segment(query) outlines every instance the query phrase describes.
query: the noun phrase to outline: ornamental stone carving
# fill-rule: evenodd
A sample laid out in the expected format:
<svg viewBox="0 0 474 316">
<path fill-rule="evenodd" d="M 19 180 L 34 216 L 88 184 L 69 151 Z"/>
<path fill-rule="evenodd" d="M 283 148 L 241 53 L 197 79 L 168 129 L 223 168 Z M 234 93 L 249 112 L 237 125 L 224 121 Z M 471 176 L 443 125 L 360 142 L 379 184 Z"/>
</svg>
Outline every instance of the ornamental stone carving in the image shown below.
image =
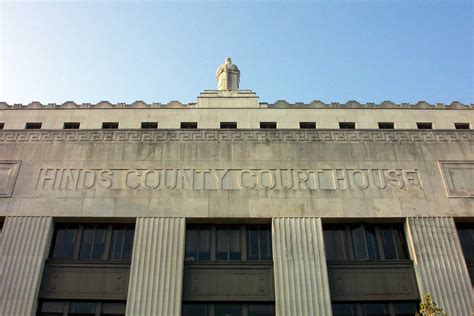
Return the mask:
<svg viewBox="0 0 474 316">
<path fill-rule="evenodd" d="M 216 72 L 217 88 L 219 90 L 230 91 L 239 89 L 240 77 L 240 71 L 236 65 L 232 63 L 231 57 L 227 57 L 224 64 L 219 67 Z"/>
</svg>

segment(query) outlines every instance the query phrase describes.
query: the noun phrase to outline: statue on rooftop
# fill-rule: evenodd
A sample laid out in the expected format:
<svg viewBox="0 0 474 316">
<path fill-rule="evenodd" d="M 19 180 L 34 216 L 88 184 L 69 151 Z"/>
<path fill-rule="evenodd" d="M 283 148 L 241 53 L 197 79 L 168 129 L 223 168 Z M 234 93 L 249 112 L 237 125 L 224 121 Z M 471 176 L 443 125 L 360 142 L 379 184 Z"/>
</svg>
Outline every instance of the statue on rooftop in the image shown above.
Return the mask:
<svg viewBox="0 0 474 316">
<path fill-rule="evenodd" d="M 227 91 L 232 90 L 238 90 L 240 81 L 240 72 L 237 66 L 233 64 L 231 58 L 227 57 L 224 64 L 220 66 L 216 72 L 217 88 L 219 90 L 223 90 Z"/>
</svg>

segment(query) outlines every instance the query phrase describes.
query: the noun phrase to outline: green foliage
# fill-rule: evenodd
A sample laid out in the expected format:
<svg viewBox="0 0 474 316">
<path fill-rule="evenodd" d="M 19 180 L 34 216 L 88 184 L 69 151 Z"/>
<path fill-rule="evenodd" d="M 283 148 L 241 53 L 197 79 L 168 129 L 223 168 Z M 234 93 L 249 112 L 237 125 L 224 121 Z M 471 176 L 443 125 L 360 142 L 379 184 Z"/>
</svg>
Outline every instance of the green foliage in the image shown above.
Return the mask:
<svg viewBox="0 0 474 316">
<path fill-rule="evenodd" d="M 421 316 L 449 316 L 445 313 L 444 313 L 442 308 L 437 306 L 437 304 L 433 301 L 431 296 L 430 294 L 426 294 L 423 299 L 423 300 L 420 304 L 420 309 L 418 314 L 416 315 Z"/>
</svg>

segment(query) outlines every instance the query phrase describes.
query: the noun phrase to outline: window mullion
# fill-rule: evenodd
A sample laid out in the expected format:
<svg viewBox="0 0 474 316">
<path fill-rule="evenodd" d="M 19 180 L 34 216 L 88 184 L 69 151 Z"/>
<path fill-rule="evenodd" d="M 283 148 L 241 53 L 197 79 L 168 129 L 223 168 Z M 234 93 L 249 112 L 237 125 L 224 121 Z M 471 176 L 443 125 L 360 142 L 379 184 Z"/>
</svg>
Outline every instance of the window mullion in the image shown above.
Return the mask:
<svg viewBox="0 0 474 316">
<path fill-rule="evenodd" d="M 246 226 L 244 225 L 242 225 L 240 231 L 240 242 L 241 260 L 243 261 L 247 261 L 247 239 Z"/>
<path fill-rule="evenodd" d="M 63 315 L 66 316 L 69 314 L 69 309 L 70 303 L 71 302 L 67 301 L 63 304 Z"/>
<path fill-rule="evenodd" d="M 110 259 L 110 252 L 112 236 L 113 226 L 108 224 L 105 237 L 105 245 L 103 254 L 101 259 L 104 260 Z M 120 255 L 120 259 L 122 258 Z M 125 235 L 125 232 L 124 233 Z"/>
<path fill-rule="evenodd" d="M 349 257 L 350 261 L 354 261 L 356 260 L 355 255 L 355 251 L 353 243 L 351 230 L 349 226 L 347 225 L 345 225 L 345 237 L 346 246 L 348 246 Z"/>
<path fill-rule="evenodd" d="M 75 246 L 73 258 L 74 260 L 78 260 L 79 258 L 80 246 L 82 242 L 83 229 L 84 227 L 83 225 L 79 225 L 77 229 L 77 234 Z"/>
<path fill-rule="evenodd" d="M 213 225 L 211 227 L 211 246 L 210 261 L 214 262 L 215 260 L 216 262 L 216 257 L 217 245 L 216 241 L 217 237 L 216 231 L 216 227 L 217 226 Z"/>
<path fill-rule="evenodd" d="M 380 259 L 381 261 L 385 261 L 385 255 L 383 247 L 383 241 L 381 233 L 380 226 L 378 225 L 377 224 L 374 228 L 376 240 L 377 246 L 378 252 L 379 250 Z"/>
<path fill-rule="evenodd" d="M 102 311 L 102 302 L 97 302 L 95 308 L 95 316 L 100 316 Z"/>
</svg>

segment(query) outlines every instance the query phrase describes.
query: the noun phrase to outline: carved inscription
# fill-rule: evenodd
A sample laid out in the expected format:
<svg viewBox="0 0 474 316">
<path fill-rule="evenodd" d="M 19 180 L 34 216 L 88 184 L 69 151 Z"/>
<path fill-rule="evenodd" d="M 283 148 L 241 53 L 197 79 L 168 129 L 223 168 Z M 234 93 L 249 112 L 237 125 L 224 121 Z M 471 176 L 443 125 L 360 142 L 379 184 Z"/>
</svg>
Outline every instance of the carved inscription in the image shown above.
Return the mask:
<svg viewBox="0 0 474 316">
<path fill-rule="evenodd" d="M 100 189 L 104 190 L 115 189 L 135 189 L 156 190 L 160 189 L 177 190 L 220 190 L 224 189 L 243 190 L 362 190 L 374 189 L 378 190 L 393 189 L 401 190 L 415 187 L 423 189 L 420 172 L 416 169 L 276 169 L 195 169 L 191 168 L 167 169 L 83 169 L 65 168 L 61 169 L 43 168 L 39 170 L 35 189 L 42 190 L 89 190 Z"/>
</svg>

